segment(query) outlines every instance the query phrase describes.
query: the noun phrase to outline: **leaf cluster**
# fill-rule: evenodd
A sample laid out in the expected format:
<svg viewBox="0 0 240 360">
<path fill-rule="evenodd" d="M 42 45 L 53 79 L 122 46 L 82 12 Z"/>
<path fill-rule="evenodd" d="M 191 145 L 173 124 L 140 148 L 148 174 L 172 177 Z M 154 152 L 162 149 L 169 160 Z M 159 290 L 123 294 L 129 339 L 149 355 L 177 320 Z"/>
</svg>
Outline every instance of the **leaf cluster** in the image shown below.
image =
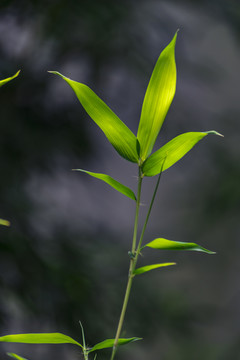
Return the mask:
<svg viewBox="0 0 240 360">
<path fill-rule="evenodd" d="M 90 117 L 99 127 L 120 156 L 129 161 L 138 164 L 141 169 L 141 177 L 145 176 L 152 177 L 169 168 L 177 162 L 185 155 L 202 139 L 209 134 L 222 135 L 215 131 L 195 132 L 187 132 L 176 137 L 156 151 L 152 153 L 153 148 L 175 94 L 177 76 L 175 58 L 175 47 L 177 36 L 177 31 L 172 40 L 167 47 L 163 50 L 158 59 L 149 82 L 144 99 L 138 129 L 137 136 L 130 130 L 108 106 L 105 102 L 101 99 L 86 85 L 73 80 L 56 71 L 48 71 L 59 76 L 72 88 L 72 89 L 80 102 Z M 107 175 L 96 173 L 81 169 L 74 169 L 86 173 L 105 182 L 119 192 L 136 201 L 136 197 L 132 190 Z"/>
<path fill-rule="evenodd" d="M 114 343 L 114 339 L 107 339 L 101 342 L 96 344 L 92 347 L 86 347 L 84 333 L 83 331 L 83 345 L 79 342 L 68 336 L 61 333 L 38 333 L 22 334 L 8 335 L 0 337 L 0 342 L 22 343 L 27 344 L 71 344 L 76 345 L 81 348 L 86 359 L 88 359 L 88 354 L 100 350 L 108 348 L 112 348 Z M 133 337 L 131 338 L 120 338 L 118 344 L 123 345 L 142 339 L 137 337 Z M 8 355 L 16 359 L 21 360 L 28 360 L 18 355 L 13 353 L 8 353 Z"/>
</svg>

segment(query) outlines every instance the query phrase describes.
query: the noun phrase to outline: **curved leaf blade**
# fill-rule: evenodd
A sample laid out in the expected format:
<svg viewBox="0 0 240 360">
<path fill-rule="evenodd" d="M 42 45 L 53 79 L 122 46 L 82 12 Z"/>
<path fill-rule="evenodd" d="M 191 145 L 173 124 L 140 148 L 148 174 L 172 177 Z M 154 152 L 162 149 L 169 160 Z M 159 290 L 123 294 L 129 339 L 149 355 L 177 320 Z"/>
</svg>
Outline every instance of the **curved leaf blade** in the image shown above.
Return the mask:
<svg viewBox="0 0 240 360">
<path fill-rule="evenodd" d="M 2 80 L 0 80 L 0 87 L 4 85 L 8 82 L 15 78 L 19 75 L 20 71 L 20 70 L 12 76 L 8 78 L 6 78 Z"/>
<path fill-rule="evenodd" d="M 136 137 L 131 131 L 117 116 L 90 88 L 84 84 L 74 81 L 55 71 L 49 71 L 49 72 L 60 76 L 68 83 L 75 93 L 78 99 L 88 114 L 97 125 L 99 126 L 118 153 L 124 158 L 132 162 L 138 163 L 138 142 Z"/>
<path fill-rule="evenodd" d="M 92 347 L 89 351 L 89 353 L 94 351 L 103 349 L 108 348 L 112 348 L 114 345 L 115 339 L 107 339 L 99 343 Z M 118 345 L 124 345 L 135 341 L 142 340 L 142 338 L 134 337 L 130 338 L 120 338 L 118 341 Z"/>
<path fill-rule="evenodd" d="M 7 226 L 9 227 L 10 226 L 10 222 L 8 220 L 2 219 L 0 217 L 0 225 Z"/>
<path fill-rule="evenodd" d="M 209 134 L 213 134 L 217 135 L 222 136 L 222 135 L 215 131 L 210 131 L 206 132 L 190 132 L 184 133 L 174 138 L 151 155 L 145 161 L 142 166 L 142 170 L 144 175 L 149 177 L 154 176 L 160 173 L 161 167 L 163 171 L 169 168 L 181 159 L 185 155 L 202 139 Z"/>
<path fill-rule="evenodd" d="M 143 162 L 151 152 L 170 106 L 174 97 L 176 88 L 176 75 L 175 52 L 175 46 L 177 35 L 176 33 L 169 45 L 163 50 L 158 59 L 152 74 L 145 96 L 143 103 L 137 137 L 140 144 L 140 156 Z"/>
<path fill-rule="evenodd" d="M 7 335 L 0 337 L 0 342 L 24 343 L 27 344 L 64 344 L 69 343 L 80 346 L 82 348 L 84 347 L 79 343 L 70 337 L 66 335 L 59 333 L 31 333 L 29 334 L 21 334 Z"/>
<path fill-rule="evenodd" d="M 103 181 L 112 187 L 119 192 L 132 199 L 136 201 L 136 197 L 132 190 L 126 186 L 117 181 L 108 175 L 99 173 L 96 173 L 88 171 L 81 169 L 73 169 L 73 171 L 78 171 L 83 172 L 95 178 L 99 179 Z"/>
<path fill-rule="evenodd" d="M 15 359 L 20 360 L 27 360 L 27 359 L 18 355 L 14 353 L 7 353 L 7 355 Z"/>
<path fill-rule="evenodd" d="M 133 273 L 135 275 L 139 275 L 144 273 L 161 267 L 165 267 L 175 265 L 177 264 L 175 262 L 171 262 L 169 263 L 164 263 L 149 265 L 139 268 L 135 269 Z"/>
<path fill-rule="evenodd" d="M 209 250 L 204 248 L 201 246 L 195 243 L 185 242 L 183 242 L 168 240 L 164 238 L 158 238 L 154 240 L 145 245 L 142 249 L 146 247 L 149 247 L 154 249 L 167 250 L 184 250 L 195 251 L 204 252 L 210 254 L 215 254 L 215 252 Z"/>
</svg>

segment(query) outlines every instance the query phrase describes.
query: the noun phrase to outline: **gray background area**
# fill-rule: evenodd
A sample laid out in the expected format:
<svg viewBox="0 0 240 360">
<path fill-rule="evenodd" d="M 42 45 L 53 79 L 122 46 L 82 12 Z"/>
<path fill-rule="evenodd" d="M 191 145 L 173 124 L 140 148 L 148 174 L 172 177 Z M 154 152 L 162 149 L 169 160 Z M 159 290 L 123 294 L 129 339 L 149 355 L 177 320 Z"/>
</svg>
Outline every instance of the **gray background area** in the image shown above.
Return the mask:
<svg viewBox="0 0 240 360">
<path fill-rule="evenodd" d="M 176 30 L 180 28 L 176 48 L 176 58 L 178 74 L 176 95 L 156 144 L 156 149 L 182 132 L 214 130 L 224 134 L 224 138 L 209 136 L 203 140 L 183 159 L 164 173 L 145 239 L 149 241 L 159 236 L 181 241 L 194 241 L 218 253 L 213 256 L 199 253 L 146 251 L 140 261 L 142 265 L 163 261 L 177 261 L 177 266 L 151 272 L 135 279 L 123 332 L 124 337 L 139 336 L 145 340 L 122 348 L 117 355 L 118 360 L 143 360 L 149 359 L 170 360 L 236 360 L 240 355 L 239 217 L 240 213 L 239 121 L 240 109 L 239 89 L 240 77 L 240 4 L 236 1 L 159 1 L 155 0 L 93 1 L 12 1 L 0 2 L 0 79 L 8 77 L 21 68 L 21 76 L 0 89 L 0 217 L 11 220 L 11 228 L 0 227 L 0 334 L 27 332 L 61 332 L 80 340 L 79 319 L 83 323 L 89 345 L 114 336 L 125 288 L 134 216 L 134 203 L 99 181 L 84 174 L 72 172 L 71 168 L 80 168 L 108 174 L 136 191 L 137 167 L 119 157 L 103 134 L 85 112 L 66 83 L 56 76 L 48 74 L 46 70 L 56 70 L 75 80 L 88 84 L 136 134 L 144 95 L 154 65 L 161 51 L 171 40 Z M 0 344 L 0 359 L 7 359 L 6 351 L 14 351 L 31 360 L 49 359 L 72 360 L 81 358 L 78 349 L 69 345 L 44 346 Z M 156 178 L 146 179 L 143 190 L 142 213 L 145 214 Z M 109 350 L 99 353 L 98 359 L 109 359 Z"/>
</svg>

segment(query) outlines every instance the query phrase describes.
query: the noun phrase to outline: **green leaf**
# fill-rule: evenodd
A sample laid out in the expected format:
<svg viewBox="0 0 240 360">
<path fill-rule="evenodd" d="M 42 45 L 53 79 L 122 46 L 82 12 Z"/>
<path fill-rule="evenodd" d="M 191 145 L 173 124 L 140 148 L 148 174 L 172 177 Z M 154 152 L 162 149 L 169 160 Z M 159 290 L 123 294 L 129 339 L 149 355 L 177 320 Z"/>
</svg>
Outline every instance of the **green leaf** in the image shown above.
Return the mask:
<svg viewBox="0 0 240 360">
<path fill-rule="evenodd" d="M 0 342 L 24 343 L 27 344 L 62 344 L 69 343 L 77 345 L 83 348 L 82 345 L 70 337 L 60 333 L 32 333 L 28 334 L 22 334 L 8 335 L 0 337 Z"/>
<path fill-rule="evenodd" d="M 169 45 L 163 50 L 158 59 L 152 74 L 145 96 L 143 104 L 137 137 L 140 144 L 140 156 L 143 162 L 148 156 L 152 150 L 167 113 L 174 97 L 176 88 L 176 75 L 175 52 L 175 46 L 177 35 L 176 33 Z"/>
<path fill-rule="evenodd" d="M 119 154 L 124 158 L 132 162 L 138 163 L 138 150 L 139 145 L 136 137 L 131 131 L 117 116 L 90 88 L 84 84 L 74 81 L 64 76 L 58 72 L 51 71 L 49 72 L 58 75 L 64 79 L 71 87 L 75 93 L 78 99 L 86 111 L 93 120 L 101 129 Z"/>
<path fill-rule="evenodd" d="M 10 226 L 10 222 L 7 220 L 1 219 L 0 217 L 0 225 L 6 226 Z"/>
<path fill-rule="evenodd" d="M 204 252 L 210 254 L 215 254 L 215 252 L 206 249 L 202 247 L 195 243 L 183 242 L 169 240 L 162 238 L 158 238 L 154 240 L 145 245 L 142 249 L 146 247 L 149 247 L 154 249 L 167 250 L 184 250 L 197 251 Z"/>
<path fill-rule="evenodd" d="M 89 353 L 98 350 L 107 348 L 111 348 L 115 345 L 114 344 L 115 339 L 108 339 L 99 343 L 92 347 L 89 351 Z M 118 345 L 124 345 L 129 343 L 132 342 L 137 341 L 142 339 L 137 337 L 133 337 L 131 338 L 120 338 L 118 341 Z"/>
<path fill-rule="evenodd" d="M 91 176 L 101 180 L 105 182 L 112 187 L 121 193 L 132 199 L 136 201 L 136 197 L 132 190 L 124 185 L 120 183 L 108 175 L 103 174 L 99 173 L 95 173 L 88 171 L 80 169 L 73 169 L 73 171 L 78 171 L 86 173 Z"/>
<path fill-rule="evenodd" d="M 180 135 L 176 137 L 163 146 L 158 150 L 147 158 L 142 166 L 142 171 L 145 176 L 154 176 L 159 174 L 160 170 L 164 171 L 170 167 L 178 161 L 187 153 L 203 138 L 209 134 L 213 134 L 221 136 L 224 136 L 215 131 L 209 131 L 207 132 L 188 132 Z"/>
<path fill-rule="evenodd" d="M 18 72 L 11 77 L 1 80 L 0 81 L 0 87 L 4 85 L 5 84 L 18 76 L 20 72 L 20 69 Z"/>
<path fill-rule="evenodd" d="M 7 353 L 7 355 L 15 359 L 20 360 L 27 360 L 27 359 L 16 354 L 12 353 Z"/>
<path fill-rule="evenodd" d="M 133 273 L 135 275 L 139 275 L 152 270 L 162 267 L 170 266 L 172 265 L 176 265 L 176 263 L 174 262 L 169 262 L 171 263 L 166 263 L 156 264 L 150 265 L 135 269 Z"/>
</svg>

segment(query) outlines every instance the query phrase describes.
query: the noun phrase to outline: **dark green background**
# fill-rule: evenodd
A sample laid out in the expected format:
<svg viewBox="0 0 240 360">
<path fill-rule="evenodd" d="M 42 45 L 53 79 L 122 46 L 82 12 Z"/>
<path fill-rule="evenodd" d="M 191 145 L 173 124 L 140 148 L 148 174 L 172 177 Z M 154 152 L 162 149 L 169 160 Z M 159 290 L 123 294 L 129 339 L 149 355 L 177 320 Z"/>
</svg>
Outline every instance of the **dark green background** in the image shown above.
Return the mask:
<svg viewBox="0 0 240 360">
<path fill-rule="evenodd" d="M 154 271 L 135 280 L 123 332 L 125 337 L 140 336 L 144 341 L 123 347 L 116 357 L 120 360 L 234 360 L 240 355 L 239 217 L 240 213 L 239 116 L 240 6 L 238 1 L 166 1 L 148 0 L 108 1 L 104 0 L 82 1 L 5 1 L 0 2 L 0 79 L 7 77 L 21 69 L 20 76 L 0 89 L 0 217 L 11 220 L 11 228 L 0 227 L 0 334 L 27 332 L 62 332 L 80 340 L 79 319 L 84 324 L 88 345 L 114 337 L 125 287 L 135 205 L 131 201 L 102 183 L 83 174 L 71 172 L 71 168 L 81 168 L 108 174 L 136 190 L 136 166 L 120 158 L 91 119 L 87 116 L 71 90 L 61 79 L 47 73 L 47 70 L 56 70 L 73 79 L 88 84 L 136 134 L 145 90 L 157 57 L 180 27 L 176 50 L 178 78 L 176 95 L 157 142 L 156 148 L 182 132 L 216 130 L 225 135 L 225 139 L 209 136 L 203 140 L 183 160 L 164 173 L 145 241 L 160 236 L 179 241 L 194 241 L 218 253 L 214 256 L 197 253 L 157 252 L 149 249 L 145 251 L 140 264 L 147 264 L 161 261 L 176 261 L 178 266 Z M 44 346 L 1 344 L 0 359 L 6 359 L 5 351 L 14 351 L 31 360 L 50 359 L 79 359 L 79 351 L 70 345 Z M 147 204 L 156 179 L 146 179 L 143 194 L 143 204 Z M 109 359 L 107 351 L 99 353 L 98 359 Z"/>
</svg>

